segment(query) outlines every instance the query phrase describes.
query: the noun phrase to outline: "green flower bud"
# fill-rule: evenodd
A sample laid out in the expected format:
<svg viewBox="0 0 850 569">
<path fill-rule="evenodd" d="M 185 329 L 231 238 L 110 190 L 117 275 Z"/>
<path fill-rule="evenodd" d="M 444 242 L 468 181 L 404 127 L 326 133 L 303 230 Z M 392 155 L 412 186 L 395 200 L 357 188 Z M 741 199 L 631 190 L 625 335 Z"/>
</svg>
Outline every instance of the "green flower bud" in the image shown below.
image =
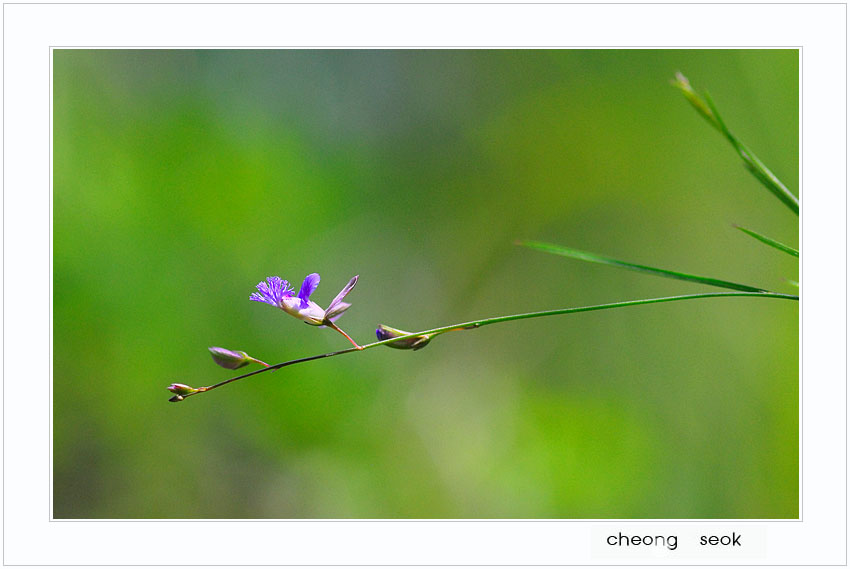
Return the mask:
<svg viewBox="0 0 850 569">
<path fill-rule="evenodd" d="M 426 346 L 431 341 L 431 336 L 427 335 L 419 335 L 417 336 L 412 336 L 396 342 L 389 342 L 386 346 L 399 349 L 410 349 L 417 350 Z M 381 324 L 376 330 L 376 335 L 379 340 L 385 340 L 397 337 L 409 335 L 410 333 Z"/>
</svg>

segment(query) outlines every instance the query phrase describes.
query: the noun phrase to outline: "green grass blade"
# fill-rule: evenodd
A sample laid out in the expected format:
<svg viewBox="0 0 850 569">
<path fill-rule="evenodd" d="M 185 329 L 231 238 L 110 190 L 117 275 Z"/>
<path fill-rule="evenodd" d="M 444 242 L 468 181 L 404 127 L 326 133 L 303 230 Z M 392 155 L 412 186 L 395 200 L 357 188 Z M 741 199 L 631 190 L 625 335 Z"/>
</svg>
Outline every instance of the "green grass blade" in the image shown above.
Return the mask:
<svg viewBox="0 0 850 569">
<path fill-rule="evenodd" d="M 716 108 L 710 95 L 706 92 L 705 99 L 717 122 L 718 127 L 742 159 L 747 170 L 772 193 L 796 214 L 799 215 L 799 203 L 797 199 L 787 188 L 758 158 L 750 149 L 731 133 Z"/>
<path fill-rule="evenodd" d="M 718 120 L 714 115 L 712 111 L 706 103 L 694 90 L 685 76 L 677 71 L 675 79 L 671 80 L 671 84 L 682 92 L 686 99 L 703 118 L 704 118 L 716 129 L 722 133 L 722 130 Z"/>
<path fill-rule="evenodd" d="M 760 169 L 745 161 L 744 165 L 751 174 L 796 214 L 799 215 L 799 203 L 796 198 L 776 179 L 771 179 L 772 174 L 764 169 Z"/>
<path fill-rule="evenodd" d="M 722 119 L 708 92 L 702 97 L 694 91 L 686 77 L 679 72 L 671 83 L 681 91 L 692 106 L 715 128 L 728 140 L 742 159 L 746 168 L 752 173 L 754 177 L 796 214 L 799 215 L 799 201 L 790 191 L 761 161 L 754 153 L 735 136 L 731 132 Z"/>
<path fill-rule="evenodd" d="M 775 240 L 756 232 L 740 226 L 735 225 L 736 228 L 756 239 L 768 245 L 795 257 L 799 257 L 799 251 L 781 243 Z"/>
<path fill-rule="evenodd" d="M 722 280 L 652 267 L 626 262 L 595 254 L 552 244 L 534 241 L 521 241 L 516 244 L 545 252 L 564 256 L 585 261 L 603 264 L 667 278 L 698 283 L 716 287 L 749 292 L 766 292 L 764 289 Z"/>
</svg>

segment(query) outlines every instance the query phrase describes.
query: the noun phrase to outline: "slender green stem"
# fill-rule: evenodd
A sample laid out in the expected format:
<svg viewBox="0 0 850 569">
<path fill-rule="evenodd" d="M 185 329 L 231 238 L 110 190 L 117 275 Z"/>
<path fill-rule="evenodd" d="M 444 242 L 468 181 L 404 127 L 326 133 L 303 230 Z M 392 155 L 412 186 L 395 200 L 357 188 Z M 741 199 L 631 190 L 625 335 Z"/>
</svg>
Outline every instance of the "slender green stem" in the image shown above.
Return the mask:
<svg viewBox="0 0 850 569">
<path fill-rule="evenodd" d="M 550 310 L 496 317 L 455 324 L 395 337 L 338 351 L 291 360 L 277 364 L 232 378 L 213 385 L 199 388 L 194 392 L 182 396 L 181 400 L 196 394 L 207 392 L 232 382 L 292 365 L 364 350 L 410 338 L 425 336 L 432 338 L 445 332 L 473 329 L 492 324 L 534 318 L 635 306 L 704 298 L 725 297 L 751 297 L 776 298 L 790 300 L 799 300 L 799 296 L 772 292 L 716 292 L 618 302 L 606 304 Z"/>
</svg>

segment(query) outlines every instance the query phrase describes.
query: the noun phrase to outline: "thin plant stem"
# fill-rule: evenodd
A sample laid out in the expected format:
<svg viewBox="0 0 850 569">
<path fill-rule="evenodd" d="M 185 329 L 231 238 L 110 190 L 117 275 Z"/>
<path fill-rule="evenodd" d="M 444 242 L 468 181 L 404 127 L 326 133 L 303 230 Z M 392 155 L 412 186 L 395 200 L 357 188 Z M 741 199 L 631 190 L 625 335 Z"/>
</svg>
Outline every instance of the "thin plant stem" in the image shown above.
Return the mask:
<svg viewBox="0 0 850 569">
<path fill-rule="evenodd" d="M 179 399 L 171 398 L 178 401 L 197 394 L 207 392 L 235 381 L 296 364 L 365 350 L 415 337 L 427 336 L 431 338 L 447 332 L 474 329 L 490 324 L 542 317 L 644 305 L 704 298 L 729 297 L 749 297 L 772 298 L 791 300 L 800 300 L 798 295 L 770 292 L 715 292 L 617 302 L 606 304 L 567 308 L 495 317 L 450 325 L 391 338 L 359 346 L 337 351 L 287 361 L 235 377 L 209 386 L 198 388 L 194 392 L 184 395 Z"/>
<path fill-rule="evenodd" d="M 326 320 L 324 325 L 333 329 L 341 334 L 347 339 L 354 345 L 356 349 L 361 350 L 364 349 L 359 345 L 345 332 L 340 328 L 333 323 L 328 320 Z"/>
</svg>

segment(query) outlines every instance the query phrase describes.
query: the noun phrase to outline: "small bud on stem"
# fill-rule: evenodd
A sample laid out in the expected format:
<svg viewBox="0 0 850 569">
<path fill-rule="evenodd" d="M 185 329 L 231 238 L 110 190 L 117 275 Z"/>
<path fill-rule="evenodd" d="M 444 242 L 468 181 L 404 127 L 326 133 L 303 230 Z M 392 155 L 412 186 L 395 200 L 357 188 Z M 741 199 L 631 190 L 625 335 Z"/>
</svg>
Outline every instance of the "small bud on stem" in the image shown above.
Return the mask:
<svg viewBox="0 0 850 569">
<path fill-rule="evenodd" d="M 269 368 L 266 363 L 252 357 L 243 351 L 234 351 L 219 347 L 210 347 L 208 348 L 215 363 L 224 368 L 234 370 L 243 367 L 252 363 L 257 363 Z"/>
<path fill-rule="evenodd" d="M 398 349 L 411 349 L 415 351 L 424 347 L 430 342 L 432 336 L 428 335 L 413 336 L 394 342 L 387 343 L 386 346 Z M 381 341 L 397 337 L 406 336 L 413 333 L 397 329 L 381 324 L 376 330 L 376 336 Z"/>
</svg>

